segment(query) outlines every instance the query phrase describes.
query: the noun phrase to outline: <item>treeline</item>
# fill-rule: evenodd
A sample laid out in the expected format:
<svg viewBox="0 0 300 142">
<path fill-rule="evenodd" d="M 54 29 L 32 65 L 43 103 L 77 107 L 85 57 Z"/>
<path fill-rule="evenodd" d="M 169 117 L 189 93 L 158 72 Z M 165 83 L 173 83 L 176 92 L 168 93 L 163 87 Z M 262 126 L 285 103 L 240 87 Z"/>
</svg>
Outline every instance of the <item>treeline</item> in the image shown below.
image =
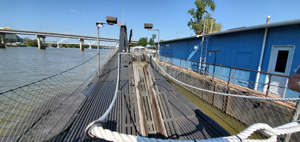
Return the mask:
<svg viewBox="0 0 300 142">
<path fill-rule="evenodd" d="M 151 38 L 150 37 L 148 42 L 148 38 L 145 38 L 143 37 L 139 39 L 138 43 L 132 43 L 131 45 L 132 47 L 137 46 L 141 46 L 146 47 L 148 43 L 150 46 L 154 46 L 154 40 Z M 160 40 L 161 43 L 163 40 Z"/>
</svg>

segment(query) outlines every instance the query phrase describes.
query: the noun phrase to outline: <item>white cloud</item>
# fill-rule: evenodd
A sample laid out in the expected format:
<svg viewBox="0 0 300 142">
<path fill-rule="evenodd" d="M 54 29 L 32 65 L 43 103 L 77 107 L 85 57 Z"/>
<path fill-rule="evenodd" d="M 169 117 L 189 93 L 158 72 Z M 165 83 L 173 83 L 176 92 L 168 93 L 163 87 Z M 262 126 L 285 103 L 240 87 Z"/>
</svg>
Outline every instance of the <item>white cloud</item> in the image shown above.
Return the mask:
<svg viewBox="0 0 300 142">
<path fill-rule="evenodd" d="M 83 13 L 80 13 L 88 20 L 89 20 L 87 16 Z"/>
<path fill-rule="evenodd" d="M 78 13 L 76 11 L 70 8 L 69 7 L 69 11 L 73 12 L 74 13 Z"/>
</svg>

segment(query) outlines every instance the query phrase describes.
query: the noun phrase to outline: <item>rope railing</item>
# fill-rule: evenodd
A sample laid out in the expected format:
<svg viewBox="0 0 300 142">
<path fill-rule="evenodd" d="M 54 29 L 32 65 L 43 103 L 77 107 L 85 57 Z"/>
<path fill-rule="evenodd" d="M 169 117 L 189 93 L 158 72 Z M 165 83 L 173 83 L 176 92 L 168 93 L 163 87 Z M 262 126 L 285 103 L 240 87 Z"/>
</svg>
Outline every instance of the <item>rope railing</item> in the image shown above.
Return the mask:
<svg viewBox="0 0 300 142">
<path fill-rule="evenodd" d="M 182 82 L 174 78 L 163 70 L 158 64 L 158 63 L 154 61 L 154 63 L 156 63 L 163 73 L 167 76 L 174 81 L 178 83 L 194 89 L 196 89 L 200 91 L 204 91 L 208 93 L 212 93 L 225 96 L 229 96 L 242 98 L 251 99 L 265 100 L 280 101 L 299 101 L 300 99 L 300 98 L 275 98 L 263 97 L 247 96 L 243 96 L 235 94 L 225 93 L 217 92 L 209 90 L 196 87 Z"/>
<path fill-rule="evenodd" d="M 293 91 L 288 88 L 285 82 L 289 80 L 289 76 L 275 74 L 259 71 L 242 68 L 216 64 L 216 65 L 209 63 L 205 63 L 197 61 L 164 56 L 160 56 L 159 60 L 165 63 L 173 65 L 183 69 L 191 69 L 191 71 L 208 76 L 213 76 L 213 74 L 218 75 L 218 74 L 223 76 L 219 79 L 226 81 L 230 78 L 224 78 L 224 76 L 230 77 L 234 78 L 230 80 L 231 83 L 238 84 L 242 86 L 247 87 L 251 89 L 265 93 L 267 96 L 271 94 L 279 97 L 288 98 L 298 98 L 299 93 Z M 258 74 L 260 76 L 258 81 L 255 80 Z M 213 72 L 213 68 L 215 68 L 215 72 Z M 231 70 L 231 74 L 229 74 L 229 70 Z M 282 81 L 278 81 L 279 78 Z"/>
<path fill-rule="evenodd" d="M 279 125 L 278 124 L 283 123 L 278 121 L 276 125 L 273 129 L 270 125 L 262 123 L 253 124 L 246 129 L 232 136 L 219 138 L 215 138 L 203 140 L 166 140 L 137 136 L 129 135 L 111 131 L 103 128 L 103 124 L 107 116 L 111 110 L 110 108 L 114 105 L 114 99 L 113 100 L 110 105 L 110 106 L 102 116 L 97 120 L 93 122 L 88 125 L 85 131 L 85 135 L 89 138 L 93 140 L 103 139 L 109 141 L 146 141 L 150 142 L 155 141 L 200 141 L 198 142 L 205 141 L 213 142 L 216 141 L 227 141 L 231 142 L 246 141 L 250 142 L 267 141 L 277 141 L 280 137 L 277 136 L 282 136 L 286 134 L 290 134 L 299 132 L 300 128 L 299 121 L 292 122 Z M 266 103 L 274 101 L 296 101 L 300 99 L 295 98 L 291 99 L 283 98 L 276 98 L 258 97 L 246 96 L 237 94 L 223 93 L 218 92 L 204 89 L 192 86 L 188 84 L 182 82 L 176 79 L 170 75 L 160 67 L 158 63 L 154 61 L 155 65 L 152 65 L 168 78 L 175 82 L 176 82 L 187 87 L 208 93 L 211 93 L 224 96 L 241 98 L 251 100 L 257 100 L 270 101 Z M 117 94 L 118 84 L 117 82 L 114 98 L 118 95 Z M 119 67 L 119 62 L 120 56 L 118 62 L 118 75 L 120 72 Z M 249 139 L 253 134 L 255 139 Z M 259 137 L 255 137 L 255 135 L 260 135 Z M 119 81 L 119 75 L 118 78 Z M 233 118 L 236 119 L 238 118 Z"/>
<path fill-rule="evenodd" d="M 78 99 L 85 94 L 80 93 L 87 87 L 97 72 L 97 54 L 84 62 L 74 67 L 54 75 L 34 82 L 23 86 L 0 93 L 0 123 L 1 121 L 0 130 L 0 141 L 40 141 L 44 140 L 70 107 L 76 103 L 80 103 Z M 115 50 L 109 50 L 106 54 L 107 57 L 101 56 L 102 64 L 104 64 L 108 59 L 108 54 L 114 54 Z"/>
<path fill-rule="evenodd" d="M 130 53 L 118 53 L 118 71 L 116 87 L 114 95 L 114 97 L 108 108 L 102 116 L 96 120 L 88 124 L 88 126 L 86 128 L 84 133 L 86 137 L 87 137 L 93 140 L 97 140 L 97 138 L 90 134 L 91 130 L 95 127 L 99 126 L 102 127 L 104 126 L 104 122 L 106 118 L 107 118 L 111 111 L 115 103 L 117 96 L 119 88 L 120 74 L 120 61 L 121 55 L 130 55 Z"/>
<path fill-rule="evenodd" d="M 157 62 L 152 59 L 152 66 L 160 73 L 170 80 L 173 85 L 184 88 L 182 93 L 196 104 L 199 108 L 210 116 L 229 132 L 234 135 L 235 135 L 252 125 L 256 123 L 264 123 L 269 125 L 272 127 L 276 127 L 288 123 L 292 120 L 299 119 L 295 112 L 300 109 L 295 104 L 299 102 L 299 98 L 281 98 L 274 96 L 266 96 L 262 93 L 258 91 L 252 90 L 238 84 L 234 84 L 232 75 L 226 77 L 230 79 L 227 81 L 212 81 L 210 77 L 193 73 L 188 70 L 183 70 L 174 65 L 166 64 L 162 62 Z M 251 138 L 258 139 L 264 138 L 261 132 L 258 132 L 251 136 Z M 291 141 L 300 141 L 299 133 L 297 133 L 292 135 Z M 279 139 L 284 139 L 281 135 Z"/>
</svg>

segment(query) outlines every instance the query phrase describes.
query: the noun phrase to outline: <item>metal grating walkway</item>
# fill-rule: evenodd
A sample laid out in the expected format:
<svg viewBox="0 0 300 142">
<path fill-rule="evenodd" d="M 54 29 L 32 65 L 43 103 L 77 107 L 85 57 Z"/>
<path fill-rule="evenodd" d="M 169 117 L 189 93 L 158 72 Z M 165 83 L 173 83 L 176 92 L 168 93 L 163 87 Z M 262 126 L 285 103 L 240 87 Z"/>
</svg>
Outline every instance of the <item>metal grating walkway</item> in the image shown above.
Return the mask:
<svg viewBox="0 0 300 142">
<path fill-rule="evenodd" d="M 156 83 L 157 99 L 163 121 L 167 134 L 167 138 L 172 139 L 203 139 L 226 136 L 231 135 L 221 127 L 214 121 L 204 114 L 161 75 L 154 70 L 153 70 L 149 64 L 149 69 Z M 52 138 L 51 141 L 91 141 L 84 136 L 84 130 L 89 123 L 99 118 L 109 106 L 113 97 L 116 84 L 117 74 L 117 57 L 115 54 L 101 70 L 101 76 L 96 76 L 88 88 L 81 93 L 88 96 L 79 109 L 73 116 L 73 118 L 69 121 L 70 125 L 66 129 L 57 136 Z M 128 64 L 131 60 L 130 56 L 122 55 L 120 83 L 120 90 L 115 104 L 105 123 L 105 128 L 110 130 L 133 135 L 142 135 L 141 130 L 139 113 L 137 105 L 137 98 L 135 94 L 135 91 L 133 75 L 132 64 Z M 148 98 L 145 92 L 141 91 L 141 98 L 145 112 L 147 126 L 144 125 L 149 133 L 148 137 L 162 137 L 159 135 L 155 134 L 154 123 Z M 141 83 L 141 90 L 147 88 Z M 146 81 L 141 76 L 141 82 Z"/>
</svg>

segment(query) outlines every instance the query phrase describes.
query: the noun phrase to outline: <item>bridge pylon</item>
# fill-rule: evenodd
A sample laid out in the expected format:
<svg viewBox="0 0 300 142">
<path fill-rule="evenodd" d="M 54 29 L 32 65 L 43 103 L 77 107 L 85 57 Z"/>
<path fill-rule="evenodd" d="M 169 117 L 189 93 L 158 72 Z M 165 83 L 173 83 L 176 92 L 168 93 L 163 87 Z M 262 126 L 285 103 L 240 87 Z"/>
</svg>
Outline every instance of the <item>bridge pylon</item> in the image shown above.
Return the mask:
<svg viewBox="0 0 300 142">
<path fill-rule="evenodd" d="M 45 40 L 46 36 L 42 35 L 36 35 L 38 44 L 38 49 L 46 49 L 45 42 Z M 42 41 L 39 39 L 42 38 Z"/>
<path fill-rule="evenodd" d="M 6 48 L 5 43 L 5 33 L 0 33 L 1 38 L 0 47 L 1 48 Z"/>
</svg>

